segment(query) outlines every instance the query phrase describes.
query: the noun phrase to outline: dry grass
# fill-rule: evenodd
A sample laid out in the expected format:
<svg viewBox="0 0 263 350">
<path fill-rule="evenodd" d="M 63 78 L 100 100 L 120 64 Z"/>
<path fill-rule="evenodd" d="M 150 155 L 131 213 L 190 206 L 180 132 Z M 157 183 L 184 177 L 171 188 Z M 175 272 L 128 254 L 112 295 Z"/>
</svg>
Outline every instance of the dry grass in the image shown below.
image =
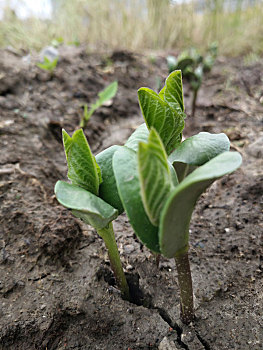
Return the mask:
<svg viewBox="0 0 263 350">
<path fill-rule="evenodd" d="M 195 10 L 197 0 L 179 5 L 170 5 L 168 0 L 132 0 L 128 1 L 120 0 L 61 0 L 63 4 L 52 20 L 43 21 L 33 18 L 23 21 L 19 20 L 11 11 L 6 11 L 4 20 L 0 22 L 0 46 L 10 46 L 37 49 L 49 44 L 55 37 L 63 37 L 66 43 L 77 40 L 88 45 L 90 50 L 105 50 L 119 48 L 141 51 L 148 50 L 180 50 L 190 46 L 196 46 L 201 50 L 205 49 L 212 41 L 218 41 L 221 54 L 235 55 L 252 52 L 259 53 L 263 52 L 263 5 L 262 0 L 258 0 L 254 7 L 242 9 L 242 4 L 246 0 L 237 0 L 241 6 L 234 11 L 226 11 L 224 4 L 226 0 L 206 0 L 206 7 L 202 13 Z"/>
</svg>

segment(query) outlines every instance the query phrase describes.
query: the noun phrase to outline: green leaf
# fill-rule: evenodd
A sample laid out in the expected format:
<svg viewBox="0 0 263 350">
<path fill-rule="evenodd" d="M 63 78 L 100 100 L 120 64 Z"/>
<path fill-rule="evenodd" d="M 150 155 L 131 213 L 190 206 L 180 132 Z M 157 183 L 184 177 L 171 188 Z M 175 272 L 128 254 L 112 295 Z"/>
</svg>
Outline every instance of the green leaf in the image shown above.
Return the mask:
<svg viewBox="0 0 263 350">
<path fill-rule="evenodd" d="M 185 57 L 183 58 L 178 58 L 178 60 L 176 68 L 177 70 L 181 70 L 183 73 L 184 74 L 185 69 L 190 66 L 191 66 L 196 62 L 192 59 L 194 58 L 189 57 Z"/>
<path fill-rule="evenodd" d="M 216 134 L 211 134 L 207 132 L 200 132 L 200 133 L 189 138 L 184 141 L 171 153 L 169 157 L 169 161 L 173 164 L 179 162 L 198 166 L 202 165 L 213 158 L 219 154 L 230 150 L 230 142 L 228 138 L 224 133 Z"/>
<path fill-rule="evenodd" d="M 52 61 L 47 58 L 49 57 L 44 56 L 44 62 L 42 63 L 38 63 L 37 66 L 42 69 L 49 71 L 53 71 L 57 65 L 58 61 L 58 58 L 56 58 L 53 60 Z"/>
<path fill-rule="evenodd" d="M 128 139 L 125 145 L 127 147 L 137 152 L 138 148 L 139 142 L 147 142 L 149 134 L 148 128 L 147 127 L 145 123 L 143 123 L 136 129 Z"/>
<path fill-rule="evenodd" d="M 160 214 L 162 208 L 173 185 L 171 177 L 170 168 L 168 164 L 167 157 L 163 144 L 157 132 L 152 128 L 149 135 L 148 143 L 140 143 L 138 153 L 138 165 L 140 184 L 142 200 L 144 205 L 145 210 L 152 224 L 158 227 Z"/>
<path fill-rule="evenodd" d="M 166 87 L 165 85 L 160 91 L 159 93 L 159 97 L 163 100 L 164 100 L 164 95 Z"/>
<path fill-rule="evenodd" d="M 180 70 L 176 70 L 169 75 L 166 80 L 164 94 L 164 99 L 177 113 L 182 115 L 183 119 L 187 116 L 183 113 L 184 111 L 183 90 L 182 79 L 182 75 Z"/>
<path fill-rule="evenodd" d="M 181 114 L 177 114 L 173 108 L 156 93 L 150 89 L 146 88 L 140 88 L 138 92 L 139 101 L 142 112 L 147 125 L 148 129 L 154 127 L 159 134 L 165 147 L 167 154 L 170 154 L 173 150 L 181 141 L 181 134 L 184 127 L 184 121 Z"/>
<path fill-rule="evenodd" d="M 95 158 L 92 154 L 89 146 L 82 129 L 78 129 L 80 130 L 75 131 L 72 138 L 67 134 L 65 130 L 62 130 L 64 147 L 68 165 L 68 177 L 72 182 L 72 183 L 77 185 L 98 196 L 99 184 L 102 182 L 100 168 L 96 162 Z"/>
<path fill-rule="evenodd" d="M 184 252 L 188 249 L 189 227 L 192 213 L 194 209 L 197 200 L 202 193 L 217 179 L 236 170 L 242 164 L 242 159 L 239 153 L 235 152 L 224 152 L 214 158 L 197 169 L 185 178 L 173 191 L 168 198 L 161 213 L 160 221 L 159 234 L 160 249 L 163 255 L 169 258 L 171 258 Z"/>
<path fill-rule="evenodd" d="M 116 151 L 122 147 L 115 145 L 108 148 L 97 155 L 96 156 L 96 160 L 101 170 L 102 178 L 102 182 L 99 188 L 99 197 L 101 198 L 115 208 L 118 209 L 119 215 L 124 211 L 118 192 L 115 178 L 113 170 L 112 163 L 113 156 Z"/>
<path fill-rule="evenodd" d="M 94 112 L 94 111 L 100 107 L 106 102 L 111 99 L 116 95 L 118 88 L 118 82 L 116 81 L 114 81 L 105 88 L 105 89 L 98 93 L 99 98 L 95 101 L 95 103 L 91 105 L 90 109 L 86 117 L 87 119 L 85 120 L 88 120 Z"/>
<path fill-rule="evenodd" d="M 124 146 L 116 152 L 113 157 L 113 168 L 120 197 L 122 201 L 125 210 L 132 226 L 139 239 L 150 249 L 155 252 L 160 253 L 158 239 L 158 228 L 152 225 L 145 212 L 140 193 L 140 188 L 137 157 L 137 153 L 131 149 Z"/>
<path fill-rule="evenodd" d="M 97 229 L 101 229 L 105 227 L 113 220 L 118 216 L 118 211 L 114 208 L 95 195 L 75 185 L 70 184 L 63 181 L 58 181 L 55 186 L 55 194 L 58 201 L 61 204 L 65 207 L 71 209 L 73 214 L 77 217 L 82 219 L 86 223 L 92 226 Z"/>
</svg>

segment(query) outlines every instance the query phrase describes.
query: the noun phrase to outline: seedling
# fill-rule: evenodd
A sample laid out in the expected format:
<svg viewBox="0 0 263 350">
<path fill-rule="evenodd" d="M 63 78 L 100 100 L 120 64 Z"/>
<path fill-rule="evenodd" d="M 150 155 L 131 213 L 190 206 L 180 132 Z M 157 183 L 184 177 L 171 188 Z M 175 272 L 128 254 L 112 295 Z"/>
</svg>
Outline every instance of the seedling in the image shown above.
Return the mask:
<svg viewBox="0 0 263 350">
<path fill-rule="evenodd" d="M 64 42 L 64 41 L 63 37 L 58 37 L 53 39 L 52 38 L 51 45 L 56 48 L 57 48 L 63 44 Z"/>
<path fill-rule="evenodd" d="M 167 59 L 168 68 L 170 73 L 175 70 L 181 70 L 184 77 L 189 80 L 193 93 L 192 101 L 192 105 L 191 116 L 194 117 L 196 108 L 196 104 L 198 92 L 202 84 L 204 73 L 211 71 L 217 56 L 217 43 L 212 43 L 209 48 L 206 56 L 202 56 L 194 47 L 181 53 L 177 58 L 173 56 L 168 56 Z"/>
<path fill-rule="evenodd" d="M 154 253 L 161 254 L 168 258 L 174 258 L 176 263 L 180 291 L 181 317 L 182 321 L 187 324 L 194 320 L 194 310 L 192 282 L 188 253 L 189 247 L 189 227 L 192 213 L 199 196 L 217 179 L 232 172 L 241 165 L 241 155 L 236 152 L 229 152 L 230 144 L 229 140 L 225 134 L 200 133 L 189 138 L 182 142 L 182 133 L 184 126 L 184 107 L 181 71 L 174 71 L 166 80 L 165 86 L 158 94 L 147 88 L 141 88 L 138 92 L 140 106 L 146 123 L 141 125 L 131 136 L 123 147 L 119 148 L 113 155 L 113 168 L 120 197 L 133 229 L 142 242 Z"/>
<path fill-rule="evenodd" d="M 42 63 L 38 63 L 37 66 L 42 69 L 48 71 L 52 74 L 57 65 L 58 61 L 58 57 L 53 60 L 49 60 L 49 58 L 45 56 L 44 57 L 44 62 Z"/>
<path fill-rule="evenodd" d="M 98 99 L 91 105 L 89 111 L 87 105 L 84 105 L 84 112 L 80 122 L 80 128 L 85 128 L 90 118 L 95 111 L 104 104 L 108 101 L 115 97 L 118 87 L 118 83 L 119 82 L 115 81 L 114 82 L 108 85 L 105 89 L 98 93 Z"/>
<path fill-rule="evenodd" d="M 123 210 L 118 194 L 112 168 L 112 159 L 113 155 L 119 146 L 112 146 L 101 153 L 95 158 L 91 151 L 82 129 L 78 129 L 71 138 L 63 129 L 63 141 L 68 167 L 68 177 L 71 181 L 71 184 L 63 181 L 58 181 L 55 186 L 55 191 L 56 197 L 60 204 L 72 211 L 72 214 L 81 219 L 87 224 L 93 226 L 97 232 L 103 239 L 107 248 L 111 265 L 113 271 L 118 285 L 124 298 L 129 300 L 129 290 L 123 269 L 121 263 L 119 254 L 115 239 L 112 222 Z"/>
</svg>

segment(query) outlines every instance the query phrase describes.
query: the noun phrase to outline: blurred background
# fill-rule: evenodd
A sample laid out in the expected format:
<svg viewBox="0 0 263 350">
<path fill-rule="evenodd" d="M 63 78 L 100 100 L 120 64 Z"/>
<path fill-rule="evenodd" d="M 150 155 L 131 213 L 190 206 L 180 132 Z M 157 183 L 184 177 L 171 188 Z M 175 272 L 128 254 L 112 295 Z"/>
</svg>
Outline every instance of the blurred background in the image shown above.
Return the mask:
<svg viewBox="0 0 263 350">
<path fill-rule="evenodd" d="M 53 43 L 54 46 L 63 43 L 71 45 L 86 44 L 89 51 L 102 51 L 116 49 L 128 49 L 140 52 L 155 50 L 181 50 L 193 45 L 201 51 L 206 50 L 210 43 L 216 41 L 218 45 L 220 54 L 233 56 L 241 54 L 247 54 L 260 55 L 263 49 L 263 0 L 257 0 L 167 0 L 37 0 L 0 0 L 0 47 L 10 47 L 37 50 Z"/>
</svg>

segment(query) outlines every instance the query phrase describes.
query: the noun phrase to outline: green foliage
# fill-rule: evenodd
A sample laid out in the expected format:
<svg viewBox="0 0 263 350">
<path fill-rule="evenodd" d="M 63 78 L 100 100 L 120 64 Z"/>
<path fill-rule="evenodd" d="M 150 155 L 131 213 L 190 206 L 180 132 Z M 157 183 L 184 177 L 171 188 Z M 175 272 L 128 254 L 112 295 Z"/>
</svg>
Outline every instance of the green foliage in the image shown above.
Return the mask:
<svg viewBox="0 0 263 350">
<path fill-rule="evenodd" d="M 116 151 L 122 147 L 115 145 L 108 148 L 96 156 L 96 160 L 101 170 L 102 176 L 102 182 L 99 188 L 99 196 L 105 201 L 114 207 L 118 209 L 119 215 L 124 211 L 123 206 L 118 193 L 115 177 L 113 172 L 112 161 L 113 156 Z"/>
<path fill-rule="evenodd" d="M 198 134 L 190 137 L 181 143 L 169 156 L 169 160 L 173 165 L 176 171 L 179 181 L 180 181 L 192 170 L 197 166 L 203 165 L 205 163 L 222 152 L 229 151 L 230 145 L 229 139 L 226 135 L 222 133 L 218 134 L 212 134 L 205 132 L 201 132 Z"/>
<path fill-rule="evenodd" d="M 117 209 L 119 214 L 124 210 L 118 194 L 117 188 L 112 166 L 112 158 L 115 152 L 122 147 L 118 146 L 112 146 L 100 153 L 95 157 L 92 153 L 82 129 L 79 129 L 73 133 L 72 138 L 67 134 L 65 130 L 62 131 L 63 141 L 68 168 L 68 178 L 72 181 L 71 192 L 77 191 L 77 188 L 84 190 L 82 192 L 78 191 L 79 194 L 86 192 L 90 194 L 90 198 L 100 197 L 100 201 L 104 201 L 106 204 L 111 206 L 115 209 Z M 73 196 L 74 200 L 76 200 L 75 208 L 73 205 L 72 209 L 76 210 L 76 206 L 79 205 L 77 196 Z M 70 203 L 73 204 L 73 198 Z M 62 190 L 58 193 L 61 194 Z M 61 199 L 57 197 L 59 201 Z"/>
<path fill-rule="evenodd" d="M 138 166 L 142 200 L 146 212 L 152 224 L 158 227 L 161 208 L 173 186 L 170 169 L 167 160 L 167 156 L 161 140 L 157 132 L 152 128 L 149 135 L 148 143 L 140 143 L 138 153 Z"/>
<path fill-rule="evenodd" d="M 119 82 L 115 81 L 114 82 L 110 84 L 103 90 L 98 93 L 98 99 L 91 105 L 89 110 L 88 111 L 88 107 L 85 103 L 84 107 L 84 111 L 83 115 L 81 119 L 80 126 L 82 128 L 86 127 L 87 124 L 90 118 L 96 110 L 102 106 L 105 103 L 111 99 L 114 98 L 117 92 L 118 88 L 118 83 Z"/>
<path fill-rule="evenodd" d="M 181 289 L 181 299 L 182 321 L 189 324 L 194 318 L 193 297 L 191 275 L 188 258 L 189 240 L 189 226 L 193 210 L 200 195 L 216 180 L 223 176 L 232 172 L 240 166 L 242 161 L 240 154 L 236 152 L 229 152 L 230 142 L 225 134 L 198 133 L 181 143 L 181 139 L 184 123 L 184 109 L 181 76 L 181 72 L 175 71 L 167 79 L 164 87 L 158 95 L 150 89 L 142 88 L 138 91 L 139 101 L 146 124 L 142 124 L 131 136 L 124 147 L 120 147 L 113 155 L 113 169 L 120 198 L 134 231 L 141 241 L 153 252 L 162 254 L 168 258 L 175 258 L 178 271 L 179 285 Z"/>
<path fill-rule="evenodd" d="M 99 186 L 102 180 L 100 168 L 96 162 L 95 158 L 92 154 L 89 146 L 82 129 L 78 129 L 80 130 L 75 131 L 72 137 L 67 134 L 65 130 L 62 131 L 64 147 L 68 165 L 68 177 L 72 182 L 72 183 L 77 185 L 98 196 Z"/>
<path fill-rule="evenodd" d="M 129 289 L 122 267 L 114 235 L 112 222 L 123 210 L 118 193 L 112 167 L 112 158 L 114 153 L 118 150 L 118 146 L 110 147 L 95 158 L 91 151 L 82 129 L 78 129 L 71 137 L 63 129 L 63 140 L 66 157 L 68 165 L 68 178 L 73 182 L 70 184 L 62 181 L 58 181 L 55 186 L 55 194 L 59 203 L 72 211 L 72 214 L 81 219 L 86 223 L 94 227 L 103 239 L 107 248 L 112 268 L 118 285 L 125 299 L 129 299 Z"/>
<path fill-rule="evenodd" d="M 202 193 L 217 179 L 236 170 L 241 164 L 242 160 L 240 154 L 236 152 L 225 152 L 218 155 L 194 171 L 183 180 L 171 193 L 165 204 L 161 213 L 159 232 L 159 237 L 160 249 L 163 255 L 169 258 L 177 256 L 188 250 L 189 227 L 192 213 L 194 209 L 197 200 Z"/>
<path fill-rule="evenodd" d="M 174 71 L 167 79 L 164 87 L 159 94 L 148 88 L 140 88 L 138 91 L 138 96 L 140 105 L 146 124 L 149 129 L 153 127 L 159 134 L 166 150 L 168 156 L 176 146 L 180 144 L 182 136 L 182 131 L 184 127 L 183 96 L 181 77 L 181 71 Z"/>
<path fill-rule="evenodd" d="M 187 323 L 193 320 L 193 300 L 190 271 L 187 253 L 189 248 L 189 226 L 193 210 L 199 197 L 214 181 L 238 168 L 243 160 L 238 152 L 229 152 L 230 142 L 225 134 L 213 134 L 202 132 L 181 142 L 185 116 L 184 109 L 182 80 L 180 70 L 170 74 L 159 94 L 147 88 L 141 88 L 138 92 L 140 106 L 146 123 L 137 128 L 129 138 L 124 146 L 112 146 L 94 157 L 91 152 L 82 130 L 77 130 L 71 137 L 63 130 L 63 139 L 68 165 L 68 176 L 72 184 L 60 181 L 56 184 L 55 191 L 58 201 L 66 207 L 71 209 L 73 214 L 94 226 L 105 241 L 113 261 L 115 261 L 117 253 L 110 253 L 112 243 L 112 227 L 111 222 L 120 213 L 125 210 L 136 235 L 153 252 L 162 254 L 168 258 L 175 257 L 181 291 L 182 320 Z M 126 280 L 119 277 L 120 287 L 127 286 Z M 120 263 L 113 268 L 118 276 L 120 271 Z M 101 98 L 106 97 L 102 93 Z"/>
<path fill-rule="evenodd" d="M 146 213 L 140 193 L 140 185 L 137 155 L 135 151 L 125 146 L 124 146 L 113 155 L 113 168 L 116 180 L 118 191 L 124 208 L 132 226 L 139 239 L 151 250 L 157 253 L 159 253 L 158 227 L 152 225 Z"/>
<path fill-rule="evenodd" d="M 86 223 L 92 226 L 97 229 L 101 229 L 105 227 L 113 220 L 118 216 L 118 211 L 100 198 L 82 188 L 72 184 L 67 183 L 63 181 L 58 181 L 55 186 L 55 194 L 60 204 L 67 208 L 71 209 L 73 214 L 77 217 L 82 219 Z"/>
<path fill-rule="evenodd" d="M 162 250 L 162 245 L 161 237 L 167 237 L 168 233 L 156 238 L 156 226 L 160 234 L 171 218 L 165 214 L 172 210 L 168 204 L 170 196 L 175 197 L 178 189 L 183 187 L 184 191 L 180 198 L 181 208 L 189 207 L 193 209 L 199 195 L 216 179 L 236 169 L 241 163 L 241 158 L 238 154 L 229 152 L 230 142 L 225 134 L 212 134 L 203 132 L 193 136 L 181 143 L 181 138 L 184 122 L 184 109 L 181 76 L 180 72 L 176 71 L 171 73 L 159 95 L 147 88 L 142 88 L 138 90 L 139 101 L 146 123 L 141 125 L 130 137 L 124 147 L 118 149 L 113 156 L 113 169 L 120 197 L 124 208 L 137 235 L 146 246 L 156 252 L 161 251 L 165 256 L 166 250 Z M 178 240 L 182 235 L 188 243 L 188 228 L 191 215 L 187 212 L 188 221 L 184 219 L 184 214 L 179 205 L 178 214 L 173 213 L 179 222 L 173 225 L 180 227 L 180 235 L 178 232 Z M 199 192 L 194 192 L 193 182 L 190 181 L 193 176 L 202 172 L 206 177 L 205 184 L 198 182 L 197 186 Z M 220 172 L 216 173 L 208 171 L 210 163 L 214 168 L 219 167 Z M 170 233 L 172 240 L 176 241 L 177 237 L 174 233 Z M 229 165 L 229 158 L 233 160 L 232 169 Z M 225 156 L 219 157 L 220 153 Z"/>
<path fill-rule="evenodd" d="M 64 42 L 64 41 L 63 37 L 58 37 L 51 40 L 51 45 L 56 48 L 57 48 L 63 44 Z"/>
<path fill-rule="evenodd" d="M 215 42 L 210 45 L 210 46 L 206 55 L 202 56 L 195 48 L 191 48 L 188 50 L 182 52 L 177 58 L 173 56 L 167 56 L 167 63 L 169 72 L 176 70 L 181 70 L 184 78 L 189 80 L 193 91 L 192 110 L 192 117 L 195 113 L 195 108 L 197 96 L 198 91 L 201 86 L 204 74 L 204 73 L 209 72 L 212 68 L 215 62 L 217 55 L 218 44 Z"/>
<path fill-rule="evenodd" d="M 58 58 L 56 58 L 53 60 L 49 60 L 48 57 L 45 56 L 44 58 L 44 62 L 42 63 L 37 63 L 37 66 L 42 69 L 50 72 L 53 73 L 53 72 L 56 67 L 58 62 Z"/>
</svg>

